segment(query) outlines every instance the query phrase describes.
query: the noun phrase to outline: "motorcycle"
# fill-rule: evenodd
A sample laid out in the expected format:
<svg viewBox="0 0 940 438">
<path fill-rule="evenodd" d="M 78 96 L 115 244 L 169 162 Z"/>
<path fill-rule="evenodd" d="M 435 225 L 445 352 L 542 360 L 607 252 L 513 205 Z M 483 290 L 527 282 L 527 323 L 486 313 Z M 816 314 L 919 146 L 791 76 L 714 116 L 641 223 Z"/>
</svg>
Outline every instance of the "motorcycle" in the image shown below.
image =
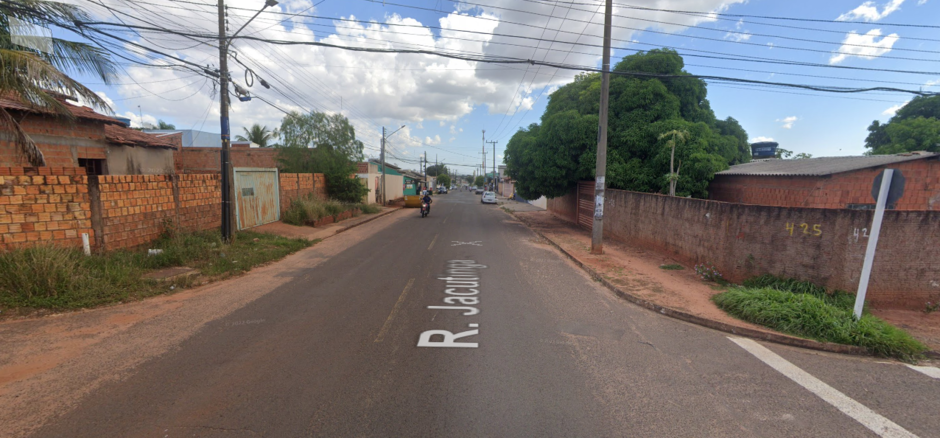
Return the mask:
<svg viewBox="0 0 940 438">
<path fill-rule="evenodd" d="M 421 217 L 423 218 L 427 216 L 429 212 L 428 209 L 428 205 L 426 202 L 422 202 L 421 205 L 421 209 L 420 214 L 421 212 Z"/>
</svg>

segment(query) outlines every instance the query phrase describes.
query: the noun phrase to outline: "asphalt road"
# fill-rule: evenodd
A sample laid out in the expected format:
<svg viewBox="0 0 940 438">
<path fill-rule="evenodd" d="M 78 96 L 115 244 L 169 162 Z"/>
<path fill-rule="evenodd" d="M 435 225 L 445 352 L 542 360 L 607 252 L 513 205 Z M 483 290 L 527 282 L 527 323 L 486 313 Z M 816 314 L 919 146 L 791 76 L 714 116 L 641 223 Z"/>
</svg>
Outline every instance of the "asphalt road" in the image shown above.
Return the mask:
<svg viewBox="0 0 940 438">
<path fill-rule="evenodd" d="M 521 224 L 495 206 L 480 204 L 478 196 L 459 191 L 436 197 L 430 216 L 422 219 L 415 209 L 395 213 L 408 216 L 317 266 L 295 273 L 292 281 L 207 326 L 172 351 L 141 365 L 129 378 L 107 384 L 85 397 L 78 407 L 47 423 L 34 437 L 401 437 L 802 436 L 940 436 L 940 380 L 897 363 L 805 351 L 767 344 L 755 355 L 722 333 L 670 319 L 623 302 L 582 273 Z M 429 337 L 439 346 L 418 347 L 422 332 L 441 329 L 454 334 L 452 347 L 443 347 L 444 336 Z"/>
</svg>

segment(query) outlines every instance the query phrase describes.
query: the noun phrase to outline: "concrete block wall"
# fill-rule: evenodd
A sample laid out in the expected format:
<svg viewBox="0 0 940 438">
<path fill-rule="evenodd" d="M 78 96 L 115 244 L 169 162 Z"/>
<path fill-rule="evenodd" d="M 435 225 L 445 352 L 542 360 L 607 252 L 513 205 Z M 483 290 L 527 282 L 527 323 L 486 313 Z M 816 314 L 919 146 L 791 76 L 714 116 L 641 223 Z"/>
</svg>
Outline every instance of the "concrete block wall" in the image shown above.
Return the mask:
<svg viewBox="0 0 940 438">
<path fill-rule="evenodd" d="M 606 193 L 604 227 L 604 237 L 667 254 L 690 266 L 700 263 L 712 263 L 727 280 L 734 282 L 767 273 L 810 281 L 830 288 L 856 292 L 873 215 L 873 211 L 809 208 L 789 208 L 729 203 L 607 189 Z M 885 215 L 869 288 L 868 300 L 876 307 L 922 309 L 927 301 L 940 301 L 940 229 L 940 211 L 888 211 Z M 549 210 L 570 221 L 577 209 L 574 193 L 548 201 Z"/>
<path fill-rule="evenodd" d="M 81 246 L 81 233 L 89 233 L 90 239 L 94 238 L 90 215 L 89 199 L 86 176 L 83 168 L 49 167 L 32 168 L 14 167 L 0 167 L 0 250 L 41 243 L 53 243 L 71 246 Z"/>
</svg>

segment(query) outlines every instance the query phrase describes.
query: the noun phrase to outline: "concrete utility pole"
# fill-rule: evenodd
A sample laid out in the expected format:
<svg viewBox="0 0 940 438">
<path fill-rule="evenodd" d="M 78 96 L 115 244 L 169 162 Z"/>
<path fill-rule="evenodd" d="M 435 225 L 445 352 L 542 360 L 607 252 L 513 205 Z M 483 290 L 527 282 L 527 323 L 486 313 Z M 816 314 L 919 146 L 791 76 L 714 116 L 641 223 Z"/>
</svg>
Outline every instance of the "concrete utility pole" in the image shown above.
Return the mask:
<svg viewBox="0 0 940 438">
<path fill-rule="evenodd" d="M 218 7 L 220 78 L 220 114 L 222 147 L 220 155 L 221 187 L 221 230 L 223 241 L 230 242 L 233 234 L 231 217 L 230 174 L 230 130 L 229 109 L 228 76 L 225 13 L 224 0 L 218 0 Z"/>
<path fill-rule="evenodd" d="M 232 39 L 266 8 L 275 6 L 279 3 L 274 0 L 266 0 L 264 5 L 252 18 L 247 21 L 230 37 L 226 37 L 226 16 L 224 0 L 218 0 L 219 50 L 220 114 L 222 147 L 220 155 L 221 167 L 221 231 L 224 242 L 230 242 L 234 233 L 233 226 L 232 200 L 234 195 L 233 176 L 233 169 L 230 158 L 230 123 L 229 116 L 230 98 L 228 91 L 229 74 L 227 62 L 228 40 Z"/>
<path fill-rule="evenodd" d="M 612 0 L 606 0 L 602 64 L 602 77 L 599 116 L 598 143 L 597 147 L 595 189 L 595 208 L 592 231 L 592 237 L 591 254 L 603 254 L 603 214 L 605 194 L 605 184 L 607 153 L 607 136 L 609 93 L 610 51 L 612 11 Z"/>
<path fill-rule="evenodd" d="M 383 125 L 382 129 L 381 150 L 380 154 L 381 156 L 382 173 L 381 182 L 381 193 L 382 197 L 381 201 L 383 206 L 387 205 L 386 204 L 386 186 L 385 157 L 385 145 L 386 141 L 385 128 Z"/>
<path fill-rule="evenodd" d="M 485 167 L 486 163 L 486 159 L 485 157 L 486 153 L 485 146 L 486 142 L 485 137 L 485 130 L 482 130 L 483 136 L 482 152 L 483 156 L 482 165 L 482 175 L 484 179 L 484 183 L 483 185 L 485 188 L 486 182 L 486 169 Z"/>
<path fill-rule="evenodd" d="M 496 168 L 497 170 L 496 163 L 496 143 L 498 143 L 498 141 L 490 141 L 486 143 L 491 143 L 493 146 L 493 168 L 494 172 L 493 187 L 492 186 L 493 191 L 497 191 L 497 181 L 496 177 L 497 175 Z"/>
</svg>

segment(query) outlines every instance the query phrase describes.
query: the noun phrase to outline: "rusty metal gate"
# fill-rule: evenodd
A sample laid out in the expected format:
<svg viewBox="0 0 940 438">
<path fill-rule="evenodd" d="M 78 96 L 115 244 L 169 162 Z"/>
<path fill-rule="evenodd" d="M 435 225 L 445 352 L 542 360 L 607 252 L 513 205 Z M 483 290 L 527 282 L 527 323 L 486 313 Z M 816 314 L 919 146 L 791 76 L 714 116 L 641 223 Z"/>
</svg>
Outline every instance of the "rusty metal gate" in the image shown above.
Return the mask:
<svg viewBox="0 0 940 438">
<path fill-rule="evenodd" d="M 280 209 L 279 182 L 279 176 L 276 168 L 234 168 L 236 212 L 236 223 L 239 230 L 250 228 L 279 220 Z"/>
<path fill-rule="evenodd" d="M 577 219 L 578 225 L 592 231 L 595 203 L 595 183 L 592 181 L 583 181 L 578 183 L 577 198 Z"/>
</svg>

